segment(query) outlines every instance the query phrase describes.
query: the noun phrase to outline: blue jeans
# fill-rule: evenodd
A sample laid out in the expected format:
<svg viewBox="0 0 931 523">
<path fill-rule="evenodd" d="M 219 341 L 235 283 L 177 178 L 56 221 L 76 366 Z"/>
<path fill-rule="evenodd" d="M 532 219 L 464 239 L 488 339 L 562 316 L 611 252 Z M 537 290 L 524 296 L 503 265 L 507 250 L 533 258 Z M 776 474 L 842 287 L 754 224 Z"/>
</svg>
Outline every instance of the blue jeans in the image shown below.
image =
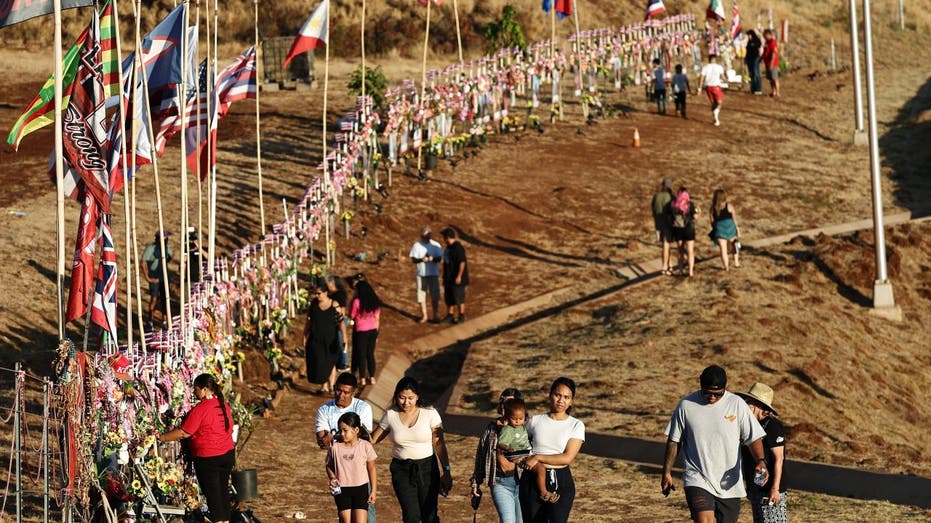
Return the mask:
<svg viewBox="0 0 931 523">
<path fill-rule="evenodd" d="M 760 71 L 760 63 L 761 59 L 759 57 L 745 61 L 748 68 L 748 74 L 750 78 L 750 88 L 751 92 L 762 92 L 762 81 Z"/>
<path fill-rule="evenodd" d="M 495 485 L 491 487 L 491 493 L 493 502 L 499 517 L 500 523 L 523 523 L 518 493 L 518 487 L 516 475 L 508 477 L 497 477 Z"/>
</svg>

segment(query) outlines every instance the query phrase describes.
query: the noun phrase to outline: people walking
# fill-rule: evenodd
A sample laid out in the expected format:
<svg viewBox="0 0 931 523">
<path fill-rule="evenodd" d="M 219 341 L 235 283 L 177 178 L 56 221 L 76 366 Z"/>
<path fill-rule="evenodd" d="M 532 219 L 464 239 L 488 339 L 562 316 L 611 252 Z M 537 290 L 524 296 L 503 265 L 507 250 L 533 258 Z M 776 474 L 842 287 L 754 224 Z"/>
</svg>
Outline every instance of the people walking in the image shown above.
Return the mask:
<svg viewBox="0 0 931 523">
<path fill-rule="evenodd" d="M 710 215 L 712 229 L 711 236 L 712 240 L 716 242 L 720 250 L 720 254 L 725 270 L 729 270 L 729 252 L 734 251 L 734 267 L 740 267 L 739 254 L 739 244 L 740 230 L 738 225 L 735 207 L 729 202 L 727 192 L 723 189 L 718 189 L 714 191 Z"/>
<path fill-rule="evenodd" d="M 724 88 L 726 84 L 726 76 L 723 67 L 717 63 L 717 56 L 712 54 L 708 57 L 710 61 L 701 68 L 698 90 L 705 89 L 707 96 L 711 103 L 711 109 L 713 117 L 713 122 L 715 126 L 720 126 L 720 121 L 719 117 L 724 98 Z"/>
<path fill-rule="evenodd" d="M 380 326 L 381 302 L 378 296 L 368 281 L 362 280 L 355 283 L 356 295 L 349 306 L 349 316 L 353 323 L 352 350 L 352 372 L 358 376 L 361 386 L 372 385 L 376 383 L 376 370 L 375 349 Z"/>
<path fill-rule="evenodd" d="M 747 490 L 747 496 L 751 504 L 754 523 L 785 523 L 787 519 L 787 500 L 785 466 L 786 430 L 773 406 L 774 390 L 767 385 L 758 382 L 751 386 L 747 393 L 736 393 L 745 400 L 753 414 L 766 432 L 763 442 L 767 468 L 771 471 L 770 479 L 762 485 L 758 485 L 752 481 L 754 461 L 747 448 L 743 448 L 743 472 Z"/>
<path fill-rule="evenodd" d="M 667 439 L 661 479 L 661 492 L 666 497 L 675 488 L 671 471 L 677 455 L 681 455 L 684 463 L 683 478 L 685 497 L 694 523 L 736 523 L 739 514 L 740 499 L 746 495 L 741 469 L 742 463 L 741 446 L 748 446 L 755 465 L 752 470 L 764 480 L 769 476 L 762 442 L 765 432 L 744 401 L 738 396 L 727 391 L 727 373 L 721 366 L 713 365 L 704 369 L 700 377 L 700 389 L 682 398 L 676 407 L 665 430 Z"/>
<path fill-rule="evenodd" d="M 695 254 L 694 250 L 695 238 L 694 218 L 700 211 L 694 204 L 686 187 L 680 186 L 676 197 L 670 204 L 672 238 L 678 243 L 678 262 L 677 266 L 680 271 L 687 265 L 687 273 L 689 277 L 694 276 Z"/>
<path fill-rule="evenodd" d="M 476 450 L 473 473 L 470 479 L 473 500 L 482 497 L 481 486 L 488 486 L 500 523 L 523 523 L 518 492 L 518 486 L 520 470 L 515 463 L 507 459 L 499 449 L 498 436 L 504 424 L 504 406 L 507 401 L 515 399 L 523 400 L 521 392 L 515 388 L 506 388 L 499 396 L 497 411 L 498 417 L 487 424 L 480 437 Z"/>
<path fill-rule="evenodd" d="M 420 238 L 412 247 L 409 254 L 410 259 L 416 266 L 416 280 L 417 298 L 421 311 L 420 323 L 425 323 L 429 320 L 439 321 L 438 310 L 440 294 L 439 285 L 439 264 L 443 257 L 443 248 L 439 243 L 432 239 L 432 229 L 428 226 L 423 226 L 420 232 Z M 428 316 L 426 304 L 429 297 L 433 316 Z"/>
<path fill-rule="evenodd" d="M 673 183 L 671 179 L 665 178 L 662 182 L 658 192 L 654 194 L 651 204 L 652 212 L 657 239 L 661 243 L 662 251 L 662 274 L 667 275 L 672 273 L 670 265 L 670 247 L 673 240 L 672 236 L 671 219 L 671 209 L 670 205 L 675 196 L 672 189 Z"/>
<path fill-rule="evenodd" d="M 466 288 L 469 283 L 469 271 L 465 248 L 459 240 L 455 230 L 448 226 L 441 233 L 446 244 L 446 249 L 444 253 L 443 277 L 444 293 L 444 298 L 448 309 L 446 318 L 451 318 L 453 323 L 465 322 L 466 302 Z"/>
</svg>

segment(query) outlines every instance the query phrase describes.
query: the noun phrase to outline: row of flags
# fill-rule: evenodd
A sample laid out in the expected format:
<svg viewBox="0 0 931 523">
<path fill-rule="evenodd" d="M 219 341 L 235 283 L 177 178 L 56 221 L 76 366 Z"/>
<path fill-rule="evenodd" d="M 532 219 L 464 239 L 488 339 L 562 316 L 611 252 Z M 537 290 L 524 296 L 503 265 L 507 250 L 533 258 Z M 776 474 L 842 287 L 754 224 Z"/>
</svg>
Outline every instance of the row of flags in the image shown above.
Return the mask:
<svg viewBox="0 0 931 523">
<path fill-rule="evenodd" d="M 706 10 L 706 18 L 717 21 L 721 21 L 725 20 L 725 13 L 722 0 L 709 0 L 709 4 Z M 666 10 L 663 0 L 647 0 L 645 16 L 646 21 L 665 12 Z M 738 6 L 736 1 L 733 2 L 731 25 L 729 31 L 732 38 L 737 38 L 742 30 Z"/>
<path fill-rule="evenodd" d="M 132 80 L 136 61 L 135 52 L 121 62 L 116 50 L 117 14 L 112 0 L 106 0 L 92 15 L 88 25 L 65 55 L 63 62 L 63 155 L 66 168 L 63 187 L 65 194 L 81 203 L 81 212 L 75 246 L 66 320 L 71 321 L 90 312 L 91 321 L 105 329 L 113 340 L 117 341 L 117 264 L 110 219 L 112 196 L 123 187 L 124 176 L 132 176 L 128 165 L 123 165 L 122 132 L 127 132 L 127 154 L 134 154 L 137 167 L 151 162 L 154 154 L 161 155 L 168 140 L 180 131 L 183 114 L 189 166 L 200 164 L 203 177 L 215 163 L 217 121 L 227 114 L 233 101 L 257 97 L 256 50 L 250 47 L 224 70 L 208 79 L 206 60 L 196 67 L 197 26 L 188 27 L 189 45 L 187 57 L 182 57 L 182 39 L 187 3 L 181 3 L 142 40 L 140 56 L 147 80 L 145 89 L 140 71 L 134 86 Z M 54 74 L 29 104 L 8 135 L 7 142 L 16 149 L 25 136 L 54 122 Z M 95 285 L 94 260 L 99 247 L 100 255 Z M 182 80 L 182 58 L 187 60 L 187 77 Z M 49 175 L 55 180 L 53 151 Z M 117 106 L 109 120 L 106 108 Z M 206 162 L 209 142 L 211 163 Z M 213 84 L 208 101 L 208 84 Z M 72 2 L 76 8 L 84 4 Z"/>
</svg>

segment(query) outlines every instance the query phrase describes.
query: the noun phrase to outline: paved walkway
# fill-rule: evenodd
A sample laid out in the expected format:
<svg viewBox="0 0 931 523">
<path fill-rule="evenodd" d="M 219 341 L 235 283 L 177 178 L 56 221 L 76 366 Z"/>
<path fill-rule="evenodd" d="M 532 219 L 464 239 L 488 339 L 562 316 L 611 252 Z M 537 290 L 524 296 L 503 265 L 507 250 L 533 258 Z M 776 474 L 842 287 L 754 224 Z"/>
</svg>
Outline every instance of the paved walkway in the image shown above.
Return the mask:
<svg viewBox="0 0 931 523">
<path fill-rule="evenodd" d="M 621 279 L 592 292 L 583 292 L 571 287 L 556 290 L 414 340 L 409 346 L 413 351 L 426 350 L 433 352 L 461 343 L 470 344 L 556 314 L 569 308 L 644 284 L 660 276 L 661 260 L 655 259 L 643 263 L 626 265 L 616 269 L 615 274 Z M 799 460 L 787 460 L 787 466 L 792 468 L 794 489 L 852 498 L 885 500 L 895 503 L 931 508 L 931 478 L 882 473 Z M 588 434 L 583 452 L 590 455 L 619 459 L 661 469 L 665 442 L 607 434 Z M 377 419 L 390 404 L 394 385 L 415 363 L 408 353 L 397 351 L 389 355 L 379 374 L 377 385 L 366 388 L 361 396 L 372 404 Z M 837 235 L 873 228 L 872 218 L 843 224 L 833 225 L 745 242 L 744 246 L 758 249 L 787 242 L 797 236 Z M 444 425 L 448 432 L 465 435 L 479 435 L 488 417 L 446 413 L 444 417 Z M 909 222 L 922 222 L 931 219 L 927 210 L 897 213 L 883 216 L 887 227 Z M 458 379 L 437 402 L 437 407 L 445 411 L 448 405 L 456 405 L 466 391 L 462 380 Z M 695 262 L 702 263 L 718 259 L 713 255 Z"/>
</svg>

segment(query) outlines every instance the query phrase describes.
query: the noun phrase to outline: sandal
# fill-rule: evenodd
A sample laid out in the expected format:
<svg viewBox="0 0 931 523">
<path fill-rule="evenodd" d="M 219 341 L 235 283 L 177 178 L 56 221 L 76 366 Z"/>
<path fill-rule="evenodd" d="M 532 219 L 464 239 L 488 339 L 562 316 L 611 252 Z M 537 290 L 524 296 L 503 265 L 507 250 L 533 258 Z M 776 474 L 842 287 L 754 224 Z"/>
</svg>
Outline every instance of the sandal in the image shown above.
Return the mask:
<svg viewBox="0 0 931 523">
<path fill-rule="evenodd" d="M 663 275 L 672 275 L 673 273 L 672 269 L 667 268 L 660 271 L 660 274 Z"/>
</svg>

